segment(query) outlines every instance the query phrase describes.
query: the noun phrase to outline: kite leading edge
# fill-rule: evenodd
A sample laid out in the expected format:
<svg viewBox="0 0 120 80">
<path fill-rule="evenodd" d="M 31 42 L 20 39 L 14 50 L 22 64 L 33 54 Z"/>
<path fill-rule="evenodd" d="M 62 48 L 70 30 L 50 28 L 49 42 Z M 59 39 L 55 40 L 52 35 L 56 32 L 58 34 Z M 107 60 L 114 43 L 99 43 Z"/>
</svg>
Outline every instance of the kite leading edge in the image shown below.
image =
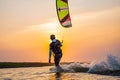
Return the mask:
<svg viewBox="0 0 120 80">
<path fill-rule="evenodd" d="M 68 0 L 56 0 L 56 8 L 59 21 L 62 26 L 66 28 L 72 27 L 71 19 L 70 16 L 68 4 Z"/>
</svg>

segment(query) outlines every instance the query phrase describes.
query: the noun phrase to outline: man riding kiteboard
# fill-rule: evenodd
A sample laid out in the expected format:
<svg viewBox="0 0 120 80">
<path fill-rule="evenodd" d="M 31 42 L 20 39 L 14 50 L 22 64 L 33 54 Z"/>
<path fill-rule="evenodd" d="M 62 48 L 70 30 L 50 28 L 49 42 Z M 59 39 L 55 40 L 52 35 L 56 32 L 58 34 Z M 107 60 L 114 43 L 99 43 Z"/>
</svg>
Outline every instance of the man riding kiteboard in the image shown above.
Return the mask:
<svg viewBox="0 0 120 80">
<path fill-rule="evenodd" d="M 59 64 L 62 57 L 62 51 L 61 46 L 62 48 L 62 43 L 54 37 L 56 36 L 52 34 L 51 36 L 50 34 L 50 39 L 53 41 L 50 43 L 49 54 L 49 63 L 51 63 L 51 56 L 53 52 L 54 54 L 54 63 L 56 67 L 56 68 L 60 68 L 60 65 Z"/>
</svg>

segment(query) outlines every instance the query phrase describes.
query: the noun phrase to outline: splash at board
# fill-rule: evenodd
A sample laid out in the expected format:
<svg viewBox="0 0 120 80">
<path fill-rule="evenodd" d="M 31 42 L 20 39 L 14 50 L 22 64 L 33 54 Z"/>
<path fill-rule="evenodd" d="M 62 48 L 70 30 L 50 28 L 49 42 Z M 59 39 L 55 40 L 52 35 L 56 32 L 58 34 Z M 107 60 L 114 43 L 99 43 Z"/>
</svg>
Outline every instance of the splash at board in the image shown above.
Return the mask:
<svg viewBox="0 0 120 80">
<path fill-rule="evenodd" d="M 64 72 L 64 69 L 60 66 L 56 67 L 53 67 L 49 69 L 51 71 L 49 72 L 57 73 Z"/>
</svg>

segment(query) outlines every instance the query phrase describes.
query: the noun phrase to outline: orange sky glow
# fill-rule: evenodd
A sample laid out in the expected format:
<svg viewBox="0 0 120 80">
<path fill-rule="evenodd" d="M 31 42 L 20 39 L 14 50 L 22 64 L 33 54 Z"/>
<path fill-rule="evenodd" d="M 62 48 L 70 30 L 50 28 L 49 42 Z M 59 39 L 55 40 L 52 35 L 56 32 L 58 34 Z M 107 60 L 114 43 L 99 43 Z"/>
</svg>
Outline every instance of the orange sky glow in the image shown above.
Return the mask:
<svg viewBox="0 0 120 80">
<path fill-rule="evenodd" d="M 87 61 L 89 62 L 95 60 L 99 60 L 103 59 L 106 55 L 111 54 L 120 56 L 120 7 L 118 3 L 120 4 L 120 0 L 110 0 L 114 2 L 115 3 L 106 3 L 108 0 L 104 1 L 104 0 L 101 1 L 101 3 L 97 2 L 98 0 L 94 3 L 94 1 L 92 4 L 102 4 L 98 6 L 96 5 L 92 7 L 90 11 L 89 7 L 91 4 L 84 6 L 82 5 L 80 6 L 76 3 L 80 3 L 79 4 L 84 2 L 84 4 L 88 1 L 84 0 L 86 1 L 79 0 L 75 2 L 75 0 L 71 1 L 72 0 L 69 1 L 70 5 L 70 12 L 73 26 L 70 28 L 63 28 L 59 23 L 55 10 L 55 6 L 54 2 L 44 1 L 43 2 L 43 3 L 47 3 L 46 8 L 46 10 L 43 10 L 43 13 L 38 11 L 37 13 L 37 10 L 44 5 L 39 6 L 38 2 L 41 4 L 38 0 L 36 0 L 35 1 L 34 6 L 34 7 L 30 6 L 33 4 L 31 4 L 34 0 L 30 0 L 30 2 L 28 0 L 29 3 L 25 5 L 24 0 L 21 0 L 22 7 L 20 7 L 20 3 L 14 0 L 12 1 L 14 2 L 6 3 L 10 1 L 9 0 L 3 1 L 5 0 L 1 0 L 0 3 L 1 4 L 0 9 L 0 15 L 1 19 L 0 26 L 0 62 L 47 62 L 48 60 L 49 45 L 50 41 L 49 37 L 51 34 L 55 34 L 57 38 L 61 41 L 63 40 L 63 55 L 62 62 L 82 62 Z M 32 11 L 27 10 L 22 10 L 22 8 L 27 9 L 31 8 Z M 109 4 L 113 6 L 108 7 L 108 5 L 106 6 L 103 4 Z M 102 8 L 98 9 L 98 10 L 93 7 L 101 7 L 102 5 Z M 52 9 L 48 7 L 52 5 L 53 9 Z M 46 14 L 49 13 L 49 9 L 51 10 L 50 14 Z M 14 5 L 9 8 L 7 8 L 11 5 Z M 84 10 L 82 12 L 82 9 L 86 9 Z M 17 17 L 20 15 L 22 17 Z M 24 13 L 21 11 L 25 11 Z M 15 4 L 17 3 L 18 5 Z M 76 5 L 77 7 L 74 6 Z M 36 8 L 35 12 L 34 11 Z"/>
</svg>

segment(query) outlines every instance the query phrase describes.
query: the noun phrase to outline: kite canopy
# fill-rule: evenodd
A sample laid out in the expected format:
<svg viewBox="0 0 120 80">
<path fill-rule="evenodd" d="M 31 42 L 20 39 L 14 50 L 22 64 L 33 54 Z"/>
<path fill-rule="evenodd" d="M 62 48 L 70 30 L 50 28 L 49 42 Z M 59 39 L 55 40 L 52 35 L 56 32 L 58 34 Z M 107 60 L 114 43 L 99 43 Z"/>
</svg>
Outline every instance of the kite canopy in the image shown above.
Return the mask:
<svg viewBox="0 0 120 80">
<path fill-rule="evenodd" d="M 70 17 L 68 4 L 68 0 L 56 0 L 56 6 L 58 18 L 60 22 L 60 24 L 64 27 L 69 28 L 67 27 L 72 27 L 71 18 Z"/>
</svg>

